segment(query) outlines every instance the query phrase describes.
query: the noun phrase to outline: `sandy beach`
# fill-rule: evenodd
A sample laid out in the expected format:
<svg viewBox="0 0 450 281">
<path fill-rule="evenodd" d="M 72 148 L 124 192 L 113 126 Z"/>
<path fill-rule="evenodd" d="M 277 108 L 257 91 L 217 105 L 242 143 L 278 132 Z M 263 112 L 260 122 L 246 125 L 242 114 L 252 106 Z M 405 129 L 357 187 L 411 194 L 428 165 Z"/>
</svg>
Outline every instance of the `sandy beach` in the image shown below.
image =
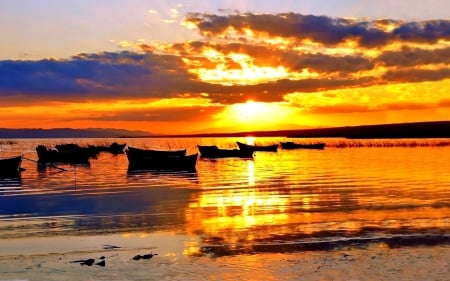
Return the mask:
<svg viewBox="0 0 450 281">
<path fill-rule="evenodd" d="M 170 244 L 144 248 L 129 246 L 110 247 L 102 245 L 95 246 L 102 237 L 86 237 L 77 241 L 66 240 L 70 244 L 67 249 L 57 248 L 39 249 L 30 254 L 26 254 L 26 245 L 8 251 L 0 257 L 0 280 L 31 280 L 35 281 L 46 280 L 202 280 L 434 280 L 449 280 L 450 272 L 450 245 L 421 246 L 390 248 L 381 242 L 364 248 L 348 248 L 329 251 L 305 251 L 289 253 L 257 253 L 215 257 L 207 254 L 199 255 L 192 255 L 175 251 Z M 94 259 L 93 265 L 83 265 L 79 260 Z M 150 258 L 135 258 L 150 253 L 157 254 Z M 4 247 L 7 240 L 0 241 Z M 57 238 L 54 245 L 58 245 Z"/>
</svg>

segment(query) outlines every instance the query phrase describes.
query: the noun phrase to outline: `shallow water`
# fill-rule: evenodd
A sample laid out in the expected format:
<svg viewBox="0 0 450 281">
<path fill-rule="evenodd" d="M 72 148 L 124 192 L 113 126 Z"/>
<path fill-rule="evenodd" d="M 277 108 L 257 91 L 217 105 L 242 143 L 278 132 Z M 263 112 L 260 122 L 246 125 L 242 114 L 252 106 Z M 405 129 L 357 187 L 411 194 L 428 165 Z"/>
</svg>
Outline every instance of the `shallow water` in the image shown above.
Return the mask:
<svg viewBox="0 0 450 281">
<path fill-rule="evenodd" d="M 450 146 L 404 146 L 405 140 L 389 140 L 394 144 L 401 141 L 403 145 L 374 147 L 341 147 L 347 140 L 326 138 L 327 146 L 324 150 L 281 150 L 277 152 L 257 152 L 254 160 L 238 159 L 198 160 L 196 173 L 156 172 L 128 172 L 126 155 L 102 153 L 87 166 L 56 165 L 68 171 L 62 171 L 52 166 L 40 167 L 31 160 L 38 160 L 34 149 L 37 144 L 51 145 L 72 142 L 83 144 L 103 144 L 115 141 L 142 148 L 169 149 L 187 148 L 189 154 L 197 152 L 196 144 L 215 144 L 224 148 L 235 148 L 235 141 L 250 141 L 244 138 L 192 138 L 164 139 L 151 138 L 147 139 L 80 139 L 74 140 L 36 139 L 14 140 L 13 144 L 5 143 L 0 145 L 0 156 L 23 153 L 26 158 L 21 166 L 26 169 L 17 179 L 0 179 L 0 251 L 4 253 L 48 251 L 49 243 L 53 243 L 56 252 L 79 251 L 76 243 L 64 243 L 66 237 L 108 237 L 107 241 L 92 240 L 99 247 L 104 244 L 126 244 L 137 249 L 142 237 L 153 237 L 152 242 L 144 244 L 167 253 L 172 252 L 182 256 L 221 256 L 263 252 L 285 252 L 315 249 L 330 249 L 349 244 L 364 245 L 370 242 L 382 242 L 391 245 L 449 243 L 450 236 Z M 249 140 L 264 144 L 277 143 L 285 138 L 258 138 Z M 39 243 L 22 243 L 36 238 Z"/>
</svg>

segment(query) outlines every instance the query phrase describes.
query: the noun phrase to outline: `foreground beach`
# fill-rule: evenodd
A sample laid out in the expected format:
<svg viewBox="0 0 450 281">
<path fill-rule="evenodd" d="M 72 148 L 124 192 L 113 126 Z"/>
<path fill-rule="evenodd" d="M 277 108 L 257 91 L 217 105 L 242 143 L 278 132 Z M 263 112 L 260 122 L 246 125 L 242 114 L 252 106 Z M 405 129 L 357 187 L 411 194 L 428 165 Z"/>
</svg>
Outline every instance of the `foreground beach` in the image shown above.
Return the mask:
<svg viewBox="0 0 450 281">
<path fill-rule="evenodd" d="M 218 256 L 213 254 L 194 254 L 185 249 L 183 253 L 178 251 L 180 245 L 192 243 L 179 236 L 168 240 L 164 236 L 136 237 L 100 236 L 81 237 L 56 237 L 10 240 L 1 240 L 2 255 L 0 259 L 0 280 L 113 280 L 443 280 L 447 280 L 450 273 L 450 245 L 416 246 L 389 248 L 386 244 L 378 243 L 355 248 L 348 247 L 327 251 L 305 251 L 286 253 L 272 252 Z M 95 259 L 92 265 L 83 265 L 79 260 Z M 119 243 L 118 245 L 100 244 L 105 240 Z M 152 258 L 138 258 L 150 253 L 155 254 Z"/>
</svg>

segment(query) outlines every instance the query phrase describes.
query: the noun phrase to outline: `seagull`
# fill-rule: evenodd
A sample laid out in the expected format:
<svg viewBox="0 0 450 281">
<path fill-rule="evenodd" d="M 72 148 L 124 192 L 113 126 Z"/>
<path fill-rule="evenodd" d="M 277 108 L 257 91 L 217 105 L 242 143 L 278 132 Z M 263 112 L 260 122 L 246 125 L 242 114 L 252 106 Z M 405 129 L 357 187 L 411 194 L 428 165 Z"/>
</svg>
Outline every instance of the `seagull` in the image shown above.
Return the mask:
<svg viewBox="0 0 450 281">
<path fill-rule="evenodd" d="M 96 264 L 95 261 L 96 260 L 92 258 L 81 260 L 76 260 L 69 262 L 72 263 L 80 263 L 81 266 L 85 265 L 90 266 L 94 265 L 93 264 L 104 267 L 106 265 L 105 256 L 102 256 L 98 259 L 102 260 L 97 263 Z"/>
<path fill-rule="evenodd" d="M 85 265 L 90 266 L 92 266 L 94 264 L 95 260 L 95 259 L 90 258 L 90 259 L 83 260 L 79 260 L 71 261 L 71 263 L 80 263 L 81 266 Z"/>
<path fill-rule="evenodd" d="M 121 248 L 120 246 L 110 245 L 103 245 L 103 249 L 105 249 L 109 250 Z"/>
<path fill-rule="evenodd" d="M 149 253 L 151 254 L 146 254 L 141 256 L 142 259 L 150 259 L 155 255 L 159 255 L 157 254 Z"/>
<path fill-rule="evenodd" d="M 154 253 L 156 254 L 153 254 L 152 252 L 149 254 L 141 255 L 137 255 L 132 258 L 134 260 L 146 259 L 150 259 L 154 256 L 159 254 Z"/>
</svg>

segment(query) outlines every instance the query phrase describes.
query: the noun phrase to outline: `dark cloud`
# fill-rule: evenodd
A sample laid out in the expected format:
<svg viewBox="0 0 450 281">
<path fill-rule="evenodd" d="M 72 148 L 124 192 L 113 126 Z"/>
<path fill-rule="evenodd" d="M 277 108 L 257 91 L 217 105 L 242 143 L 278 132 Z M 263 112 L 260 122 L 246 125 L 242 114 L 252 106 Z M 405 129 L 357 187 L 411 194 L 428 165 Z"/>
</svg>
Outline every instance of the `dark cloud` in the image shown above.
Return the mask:
<svg viewBox="0 0 450 281">
<path fill-rule="evenodd" d="M 136 77 L 147 76 L 151 74 L 151 70 L 145 67 L 140 63 L 144 57 L 132 53 L 125 52 L 121 53 L 82 54 L 69 60 L 57 60 L 49 59 L 37 61 L 0 61 L 0 89 L 4 94 L 11 93 L 15 94 L 20 93 L 38 93 L 46 95 L 70 95 L 75 93 L 84 95 L 92 92 L 103 93 L 114 91 L 114 88 L 127 84 Z"/>
<path fill-rule="evenodd" d="M 450 37 L 450 20 L 432 20 L 434 21 L 412 22 L 403 24 L 392 31 L 392 37 L 399 40 L 404 41 L 418 42 L 431 43 L 435 43 L 439 40 L 443 39 L 448 40 Z"/>
<path fill-rule="evenodd" d="M 119 53 L 82 54 L 67 60 L 13 61 L 0 61 L 0 90 L 3 96 L 10 95 L 30 95 L 37 98 L 41 97 L 50 100 L 69 100 L 76 101 L 97 98 L 103 99 L 129 98 L 175 97 L 196 88 L 199 82 L 193 80 L 185 69 L 185 65 L 178 56 L 139 54 L 127 52 Z"/>
<path fill-rule="evenodd" d="M 378 62 L 382 62 L 385 66 L 410 67 L 419 65 L 438 64 L 450 64 L 450 48 L 437 49 L 433 50 L 428 50 L 416 48 L 409 48 L 405 47 L 398 51 L 387 51 L 380 55 L 377 59 Z"/>
<path fill-rule="evenodd" d="M 221 16 L 209 14 L 192 13 L 187 16 L 186 20 L 195 24 L 198 28 L 200 33 L 204 35 L 215 36 L 225 33 L 230 27 L 244 35 L 246 29 L 250 29 L 256 32 L 265 33 L 271 36 L 278 36 L 288 38 L 294 38 L 298 40 L 309 39 L 327 45 L 335 45 L 343 42 L 349 39 L 358 41 L 360 46 L 369 48 L 382 46 L 393 41 L 423 42 L 434 43 L 441 39 L 450 40 L 450 20 L 441 20 L 403 23 L 399 21 L 389 20 L 360 21 L 341 18 L 333 18 L 325 16 L 305 15 L 294 13 L 270 14 L 254 14 L 250 13 Z M 398 26 L 390 31 L 379 26 L 389 24 Z"/>
<path fill-rule="evenodd" d="M 387 72 L 382 78 L 387 82 L 398 82 L 402 83 L 407 82 L 417 82 L 432 81 L 436 81 L 450 78 L 450 68 L 444 68 L 440 69 L 433 70 L 423 69 L 410 69 L 392 70 Z"/>
</svg>

